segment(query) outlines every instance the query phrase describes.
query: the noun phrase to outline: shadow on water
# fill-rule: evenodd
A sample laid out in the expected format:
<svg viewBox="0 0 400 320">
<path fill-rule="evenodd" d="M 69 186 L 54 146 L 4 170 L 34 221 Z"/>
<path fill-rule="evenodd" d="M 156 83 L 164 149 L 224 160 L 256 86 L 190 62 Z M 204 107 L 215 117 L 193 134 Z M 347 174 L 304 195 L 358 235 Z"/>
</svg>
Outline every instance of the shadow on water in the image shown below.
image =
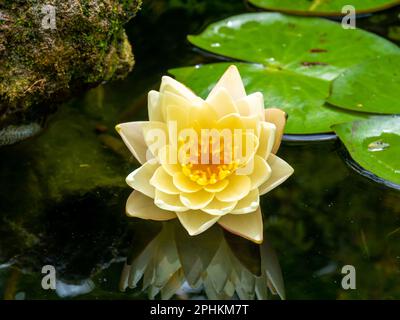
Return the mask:
<svg viewBox="0 0 400 320">
<path fill-rule="evenodd" d="M 295 170 L 295 174 L 279 188 L 262 197 L 261 202 L 265 225 L 263 246 L 257 246 L 224 232 L 216 226 L 203 235 L 191 239 L 176 222 L 158 223 L 126 218 L 123 207 L 131 189 L 125 185 L 125 176 L 138 166 L 115 133 L 113 128 L 118 122 L 146 119 L 146 95 L 149 90 L 158 86 L 160 78 L 168 68 L 207 62 L 212 57 L 203 57 L 192 49 L 185 39 L 187 34 L 197 33 L 210 22 L 248 10 L 241 1 L 149 1 L 139 16 L 126 25 L 136 56 L 136 67 L 126 80 L 101 86 L 66 104 L 50 119 L 47 130 L 36 138 L 0 150 L 0 295 L 9 299 L 75 298 L 140 299 L 156 297 L 187 299 L 200 297 L 279 298 L 279 294 L 290 299 L 325 299 L 400 298 L 400 193 L 363 178 L 347 166 L 342 155 L 342 146 L 336 140 L 317 143 L 285 142 L 279 153 Z M 360 19 L 359 26 L 399 42 L 399 8 Z M 57 291 L 43 290 L 41 269 L 44 264 L 55 265 L 57 272 Z M 344 290 L 341 286 L 343 265 L 354 265 L 357 271 L 357 290 Z M 273 258 L 272 246 L 277 258 Z"/>
</svg>

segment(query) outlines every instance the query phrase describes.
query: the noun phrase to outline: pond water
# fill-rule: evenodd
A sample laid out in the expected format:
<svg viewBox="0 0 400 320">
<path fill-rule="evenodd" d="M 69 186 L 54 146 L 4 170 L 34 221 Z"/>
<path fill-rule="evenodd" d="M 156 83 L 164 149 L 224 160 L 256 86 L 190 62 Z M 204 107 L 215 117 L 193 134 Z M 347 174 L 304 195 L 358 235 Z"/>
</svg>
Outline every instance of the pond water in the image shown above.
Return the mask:
<svg viewBox="0 0 400 320">
<path fill-rule="evenodd" d="M 146 99 L 147 91 L 158 88 L 160 78 L 170 68 L 216 60 L 193 49 L 185 39 L 187 34 L 200 32 L 208 23 L 234 14 L 255 10 L 240 1 L 182 1 L 148 1 L 139 15 L 126 26 L 134 50 L 136 65 L 132 73 L 123 81 L 103 85 L 65 104 L 49 119 L 47 127 L 40 135 L 18 144 L 0 149 L 0 295 L 7 299 L 145 299 L 159 293 L 156 287 L 159 279 L 164 286 L 168 279 L 167 270 L 174 273 L 174 279 L 182 280 L 182 273 L 176 259 L 192 261 L 190 250 L 180 247 L 178 256 L 169 244 L 187 235 L 173 222 L 164 224 L 127 218 L 124 213 L 125 202 L 131 190 L 125 183 L 125 176 L 138 166 L 115 132 L 114 127 L 116 123 L 147 119 Z M 232 268 L 241 274 L 239 284 L 252 287 L 239 296 L 253 298 L 257 287 L 241 268 L 257 274 L 264 267 L 273 273 L 272 280 L 279 281 L 279 268 L 282 274 L 287 299 L 400 299 L 400 192 L 386 187 L 360 175 L 346 164 L 347 155 L 339 140 L 315 142 L 285 141 L 279 155 L 294 167 L 295 173 L 288 181 L 261 199 L 265 230 L 264 237 L 270 251 L 274 250 L 280 265 L 266 266 L 257 246 L 239 241 L 213 228 L 209 234 L 215 236 L 196 239 L 192 248 L 202 251 L 203 258 L 219 251 L 219 258 L 213 261 L 213 270 L 209 269 L 210 278 L 194 290 L 186 284 L 168 282 L 170 292 L 161 291 L 161 295 L 180 299 L 217 297 L 218 286 L 222 288 L 219 298 L 232 291 Z M 384 12 L 360 17 L 357 25 L 400 44 L 400 9 L 392 9 Z M 124 261 L 136 258 L 156 236 L 159 244 L 156 249 L 146 249 L 154 258 L 147 261 L 155 271 L 148 272 L 135 288 L 120 291 L 120 278 L 127 280 L 127 273 L 123 273 Z M 53 265 L 57 271 L 57 290 L 42 290 L 43 265 Z M 356 269 L 356 290 L 342 289 L 342 268 L 350 264 Z M 239 267 L 230 267 L 233 255 L 242 263 Z M 157 284 L 142 291 L 142 284 L 153 282 Z M 270 295 L 271 299 L 280 299 L 277 295 Z"/>
</svg>

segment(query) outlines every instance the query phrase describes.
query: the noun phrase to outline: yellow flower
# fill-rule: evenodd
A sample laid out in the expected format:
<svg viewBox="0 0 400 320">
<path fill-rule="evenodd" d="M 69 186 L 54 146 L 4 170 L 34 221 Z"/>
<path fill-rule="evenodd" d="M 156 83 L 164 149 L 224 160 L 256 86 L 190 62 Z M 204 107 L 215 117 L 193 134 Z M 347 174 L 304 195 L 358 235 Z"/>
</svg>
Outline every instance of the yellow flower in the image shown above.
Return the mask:
<svg viewBox="0 0 400 320">
<path fill-rule="evenodd" d="M 226 230 L 258 243 L 263 242 L 263 229 L 262 216 L 259 206 L 259 197 L 285 181 L 293 172 L 292 167 L 275 155 L 279 147 L 285 123 L 285 113 L 277 109 L 264 109 L 263 96 L 260 92 L 247 95 L 240 75 L 235 66 L 230 66 L 204 101 L 182 84 L 167 76 L 163 77 L 159 92 L 150 90 L 148 97 L 149 121 L 133 122 L 119 124 L 116 128 L 126 145 L 142 166 L 130 174 L 126 180 L 127 184 L 135 189 L 127 200 L 126 211 L 129 216 L 161 221 L 178 218 L 190 235 L 196 235 L 203 232 L 217 222 Z"/>
</svg>

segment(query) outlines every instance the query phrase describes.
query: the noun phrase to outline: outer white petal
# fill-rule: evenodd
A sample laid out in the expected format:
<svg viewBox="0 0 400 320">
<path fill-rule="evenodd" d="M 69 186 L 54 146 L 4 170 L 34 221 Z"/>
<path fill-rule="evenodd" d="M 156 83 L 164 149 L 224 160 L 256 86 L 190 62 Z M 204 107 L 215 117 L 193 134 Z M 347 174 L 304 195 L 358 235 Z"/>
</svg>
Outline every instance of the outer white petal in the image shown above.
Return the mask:
<svg viewBox="0 0 400 320">
<path fill-rule="evenodd" d="M 179 195 L 174 195 L 168 194 L 158 190 L 157 191 L 156 189 L 155 194 L 154 204 L 161 209 L 170 211 L 181 212 L 187 211 L 190 209 L 185 206 L 185 204 L 184 206 L 180 200 Z"/>
<path fill-rule="evenodd" d="M 259 191 L 258 189 L 254 189 L 245 197 L 239 201 L 235 207 L 231 212 L 233 214 L 245 214 L 253 212 L 259 207 L 259 199 L 260 199 L 259 195 Z"/>
<path fill-rule="evenodd" d="M 127 176 L 126 181 L 127 184 L 134 189 L 144 194 L 149 197 L 154 198 L 155 192 L 155 188 L 150 184 L 150 180 L 156 170 L 160 166 L 156 162 L 155 164 L 151 162 L 147 162 Z"/>
<path fill-rule="evenodd" d="M 255 212 L 241 215 L 237 215 L 229 214 L 222 217 L 220 219 L 218 222 L 221 226 L 230 232 L 236 234 L 252 241 L 256 243 L 262 243 L 263 239 L 263 226 L 262 215 L 259 207 Z"/>
<path fill-rule="evenodd" d="M 262 123 L 261 121 L 261 127 L 259 139 L 259 145 L 256 153 L 260 156 L 265 159 L 267 159 L 273 148 L 275 141 L 276 126 L 272 123 L 267 122 L 263 121 Z"/>
<path fill-rule="evenodd" d="M 195 210 L 191 210 L 186 212 L 177 212 L 176 214 L 178 218 L 183 226 L 188 232 L 191 236 L 197 235 L 203 232 L 209 228 L 218 221 L 220 217 L 207 214 L 199 210 L 193 211 Z"/>
<path fill-rule="evenodd" d="M 265 119 L 263 94 L 259 92 L 255 92 L 241 99 L 236 101 L 236 104 L 240 114 L 243 116 L 257 115 L 261 121 L 264 121 Z"/>
<path fill-rule="evenodd" d="M 154 204 L 153 199 L 150 198 L 135 190 L 131 194 L 128 199 L 126 205 L 126 212 L 128 216 L 132 217 L 136 217 L 144 219 L 155 220 L 160 221 L 169 220 L 177 217 L 176 216 L 175 212 L 166 211 L 159 208 Z"/>
<path fill-rule="evenodd" d="M 271 171 L 272 171 L 266 160 L 261 157 L 262 156 L 256 155 L 255 154 L 253 165 L 254 163 L 253 171 L 249 176 L 249 177 L 251 181 L 251 189 L 255 189 L 257 188 L 269 179 L 272 173 Z"/>
<path fill-rule="evenodd" d="M 238 113 L 238 110 L 232 98 L 229 93 L 226 89 L 222 87 L 217 90 L 214 94 L 209 96 L 206 101 L 215 111 L 219 119 L 226 115 L 233 113 Z"/>
<path fill-rule="evenodd" d="M 210 93 L 207 99 L 211 97 L 221 88 L 227 89 L 226 90 L 234 100 L 240 99 L 246 96 L 246 92 L 239 72 L 236 66 L 231 65 L 225 72 L 219 80 L 215 86 Z"/>
<path fill-rule="evenodd" d="M 144 139 L 148 149 L 147 156 L 147 161 L 155 157 L 158 157 L 158 153 L 159 153 L 161 149 L 167 145 L 169 140 L 168 135 L 167 125 L 163 122 L 155 121 L 150 121 L 143 124 L 142 127 Z"/>
<path fill-rule="evenodd" d="M 143 126 L 147 124 L 147 121 L 141 121 L 137 122 L 131 122 L 118 124 L 116 127 L 117 132 L 118 132 L 126 145 L 131 152 L 134 156 L 139 162 L 139 163 L 143 164 L 147 161 L 146 156 L 147 146 L 144 139 L 143 130 Z"/>
<path fill-rule="evenodd" d="M 267 161 L 271 168 L 272 172 L 271 176 L 266 182 L 262 184 L 259 188 L 260 196 L 268 192 L 276 187 L 285 181 L 295 170 L 287 163 L 283 160 L 271 153 Z"/>
<path fill-rule="evenodd" d="M 160 93 L 169 92 L 180 96 L 190 101 L 191 100 L 197 100 L 199 99 L 191 90 L 181 83 L 172 78 L 168 76 L 163 76 L 162 79 L 160 89 Z"/>
<path fill-rule="evenodd" d="M 149 120 L 152 121 L 158 121 L 162 122 L 164 121 L 160 100 L 160 94 L 158 91 L 152 90 L 148 93 L 148 112 Z"/>
<path fill-rule="evenodd" d="M 275 140 L 274 145 L 272 149 L 272 153 L 276 154 L 280 146 L 286 123 L 287 114 L 282 110 L 275 108 L 270 108 L 265 110 L 265 120 L 268 122 L 275 124 L 276 128 Z"/>
</svg>

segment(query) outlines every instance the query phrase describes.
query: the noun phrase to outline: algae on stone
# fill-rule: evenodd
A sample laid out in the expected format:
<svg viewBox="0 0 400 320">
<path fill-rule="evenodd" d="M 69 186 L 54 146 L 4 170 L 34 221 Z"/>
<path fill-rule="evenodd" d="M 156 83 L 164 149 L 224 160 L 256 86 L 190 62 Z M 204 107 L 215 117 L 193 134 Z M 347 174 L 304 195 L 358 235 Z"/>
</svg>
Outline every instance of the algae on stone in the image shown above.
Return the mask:
<svg viewBox="0 0 400 320">
<path fill-rule="evenodd" d="M 81 90 L 95 86 L 105 81 L 123 78 L 132 69 L 134 61 L 130 45 L 122 25 L 135 15 L 141 4 L 141 0 L 100 0 L 96 1 L 82 0 L 0 0 L 0 145 L 11 144 L 37 132 L 37 130 L 25 131 L 26 135 L 17 134 L 16 126 L 34 124 L 35 128 L 43 123 L 44 117 L 53 111 L 57 103 L 63 101 Z M 54 14 L 55 29 L 48 28 L 45 6 L 51 6 L 55 9 Z"/>
</svg>

